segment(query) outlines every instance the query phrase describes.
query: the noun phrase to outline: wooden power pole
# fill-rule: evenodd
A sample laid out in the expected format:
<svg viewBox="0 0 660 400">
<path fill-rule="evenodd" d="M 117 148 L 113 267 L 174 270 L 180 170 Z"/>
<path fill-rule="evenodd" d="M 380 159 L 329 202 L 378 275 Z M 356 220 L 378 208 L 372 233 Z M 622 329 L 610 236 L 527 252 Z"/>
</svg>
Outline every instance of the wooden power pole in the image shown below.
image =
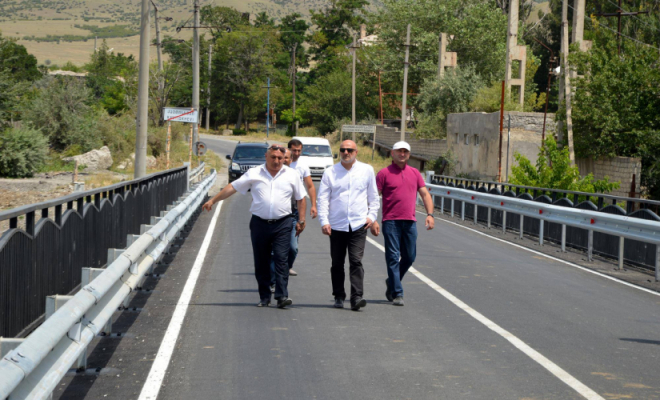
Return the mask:
<svg viewBox="0 0 660 400">
<path fill-rule="evenodd" d="M 567 137 L 569 149 L 569 156 L 571 165 L 575 165 L 575 157 L 572 126 L 571 89 L 568 57 L 569 53 L 568 34 L 568 0 L 563 0 L 562 9 L 562 32 L 561 39 L 562 55 L 561 53 L 562 63 L 562 75 L 564 79 L 564 97 L 566 108 L 566 119 Z"/>
<path fill-rule="evenodd" d="M 407 26 L 405 58 L 404 65 L 404 78 L 403 83 L 402 102 L 402 106 L 401 129 L 400 140 L 405 142 L 405 134 L 407 122 L 407 111 L 406 107 L 407 95 L 407 81 L 409 65 L 409 58 L 410 36 L 411 25 L 409 23 Z"/>
</svg>

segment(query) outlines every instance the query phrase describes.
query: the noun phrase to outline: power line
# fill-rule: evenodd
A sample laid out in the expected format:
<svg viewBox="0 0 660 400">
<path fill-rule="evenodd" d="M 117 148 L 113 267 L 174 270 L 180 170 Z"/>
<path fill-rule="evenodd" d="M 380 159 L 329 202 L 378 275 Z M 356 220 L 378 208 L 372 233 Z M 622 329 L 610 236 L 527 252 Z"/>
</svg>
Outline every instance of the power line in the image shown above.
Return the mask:
<svg viewBox="0 0 660 400">
<path fill-rule="evenodd" d="M 632 15 L 632 17 L 640 21 L 648 27 L 657 31 L 660 32 L 660 29 L 654 27 L 649 24 L 640 18 L 635 15 Z M 615 3 L 610 0 L 607 0 L 608 2 L 621 10 L 625 12 L 630 12 L 621 7 L 620 7 Z"/>
</svg>

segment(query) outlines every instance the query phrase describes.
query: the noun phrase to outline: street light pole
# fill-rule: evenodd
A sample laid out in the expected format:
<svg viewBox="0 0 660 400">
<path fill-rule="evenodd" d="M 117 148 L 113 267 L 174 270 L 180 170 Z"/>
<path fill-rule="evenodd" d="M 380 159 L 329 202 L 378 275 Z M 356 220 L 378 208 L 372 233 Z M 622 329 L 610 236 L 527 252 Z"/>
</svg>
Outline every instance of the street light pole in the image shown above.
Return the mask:
<svg viewBox="0 0 660 400">
<path fill-rule="evenodd" d="M 199 104 L 200 82 L 199 57 L 200 53 L 199 32 L 200 19 L 199 16 L 199 0 L 194 0 L 194 15 L 193 38 L 193 83 L 192 104 L 192 108 L 196 109 L 199 114 Z M 198 124 L 194 123 L 193 126 L 193 143 L 198 142 Z"/>
<path fill-rule="evenodd" d="M 142 0 L 141 5 L 140 49 L 139 62 L 139 72 L 138 95 L 136 122 L 136 133 L 134 178 L 140 178 L 146 175 L 147 130 L 148 118 L 148 96 L 149 74 L 150 17 L 149 0 Z"/>
<path fill-rule="evenodd" d="M 209 132 L 210 120 L 210 114 L 211 94 L 210 90 L 211 84 L 211 77 L 212 69 L 211 71 L 212 61 L 212 44 L 209 45 L 208 68 L 207 93 L 207 97 L 206 120 L 206 131 Z"/>
</svg>

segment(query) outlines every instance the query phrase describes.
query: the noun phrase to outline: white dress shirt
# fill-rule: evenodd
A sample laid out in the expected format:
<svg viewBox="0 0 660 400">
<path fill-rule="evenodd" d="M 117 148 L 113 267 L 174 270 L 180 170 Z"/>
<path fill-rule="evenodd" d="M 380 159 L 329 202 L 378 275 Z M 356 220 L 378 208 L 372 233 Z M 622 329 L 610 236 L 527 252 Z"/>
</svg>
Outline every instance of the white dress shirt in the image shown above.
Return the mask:
<svg viewBox="0 0 660 400">
<path fill-rule="evenodd" d="M 368 218 L 372 221 L 376 221 L 377 215 L 380 205 L 374 171 L 370 165 L 360 162 L 356 160 L 351 169 L 347 170 L 340 162 L 325 170 L 321 181 L 317 199 L 318 215 L 321 226 L 329 224 L 333 230 L 348 232 L 350 227 L 354 232 L 362 227 Z"/>
<path fill-rule="evenodd" d="M 300 160 L 299 161 L 293 162 L 290 163 L 289 167 L 297 171 L 300 176 L 301 182 L 305 183 L 304 182 L 304 178 L 311 176 L 311 173 L 309 168 L 305 163 L 301 163 Z M 305 187 L 305 192 L 307 197 L 307 193 L 305 185 L 302 186 Z"/>
<path fill-rule="evenodd" d="M 304 198 L 306 193 L 303 186 L 298 172 L 284 165 L 280 171 L 273 177 L 267 169 L 265 163 L 264 165 L 250 169 L 238 179 L 231 184 L 236 191 L 244 195 L 251 189 L 253 201 L 250 210 L 252 214 L 263 219 L 279 219 L 292 213 L 291 202 L 292 197 L 296 200 L 300 200 Z"/>
</svg>

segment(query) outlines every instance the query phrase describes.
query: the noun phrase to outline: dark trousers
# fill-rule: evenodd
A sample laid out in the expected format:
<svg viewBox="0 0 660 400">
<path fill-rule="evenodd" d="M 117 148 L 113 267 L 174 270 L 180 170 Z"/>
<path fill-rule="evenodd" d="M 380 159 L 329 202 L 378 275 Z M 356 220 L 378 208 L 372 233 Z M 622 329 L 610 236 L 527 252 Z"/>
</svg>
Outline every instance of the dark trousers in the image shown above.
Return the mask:
<svg viewBox="0 0 660 400">
<path fill-rule="evenodd" d="M 251 239 L 252 243 L 255 268 L 255 276 L 257 280 L 260 298 L 270 300 L 271 296 L 270 288 L 271 274 L 270 264 L 272 251 L 272 259 L 274 263 L 275 277 L 275 300 L 284 297 L 288 297 L 288 290 L 287 290 L 289 274 L 288 263 L 288 255 L 290 244 L 290 238 L 292 226 L 290 217 L 285 217 L 276 222 L 270 223 L 255 216 L 253 216 L 250 222 Z"/>
<path fill-rule="evenodd" d="M 411 220 L 388 220 L 382 222 L 382 231 L 385 243 L 385 255 L 388 271 L 387 287 L 393 297 L 403 296 L 403 289 L 401 281 L 406 273 L 415 261 L 416 255 L 416 243 L 417 235 L 416 222 Z"/>
<path fill-rule="evenodd" d="M 349 272 L 351 288 L 351 304 L 355 303 L 355 299 L 363 297 L 363 286 L 364 270 L 361 262 L 364 252 L 365 244 L 368 230 L 363 227 L 355 231 L 346 232 L 333 230 L 332 229 L 330 239 L 332 264 L 331 269 L 331 275 L 333 290 L 333 296 L 336 298 L 346 299 L 346 293 L 344 288 L 345 274 L 344 266 L 347 250 L 349 261 Z"/>
</svg>

